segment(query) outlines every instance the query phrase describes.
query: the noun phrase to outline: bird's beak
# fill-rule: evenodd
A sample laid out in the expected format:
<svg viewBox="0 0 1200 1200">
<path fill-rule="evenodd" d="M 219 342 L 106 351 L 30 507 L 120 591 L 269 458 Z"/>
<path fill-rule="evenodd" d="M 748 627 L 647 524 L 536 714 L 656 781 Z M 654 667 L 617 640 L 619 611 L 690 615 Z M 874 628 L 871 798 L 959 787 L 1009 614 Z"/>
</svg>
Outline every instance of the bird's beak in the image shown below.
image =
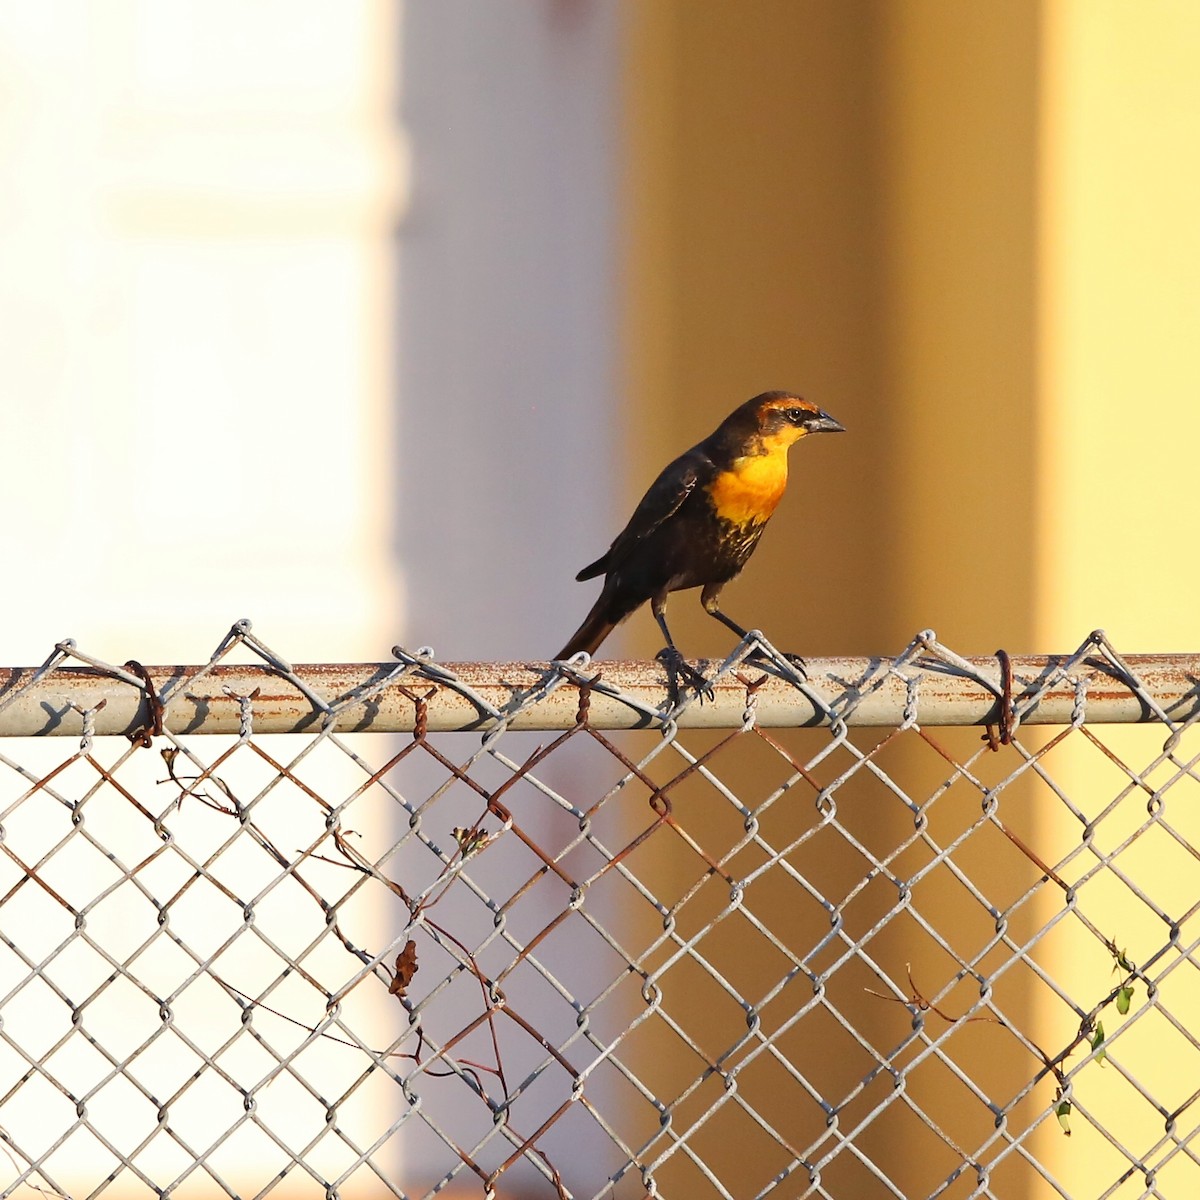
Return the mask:
<svg viewBox="0 0 1200 1200">
<path fill-rule="evenodd" d="M 807 431 L 811 433 L 824 432 L 844 432 L 846 428 L 835 419 L 823 411 L 819 411 L 814 418 L 806 423 Z"/>
</svg>

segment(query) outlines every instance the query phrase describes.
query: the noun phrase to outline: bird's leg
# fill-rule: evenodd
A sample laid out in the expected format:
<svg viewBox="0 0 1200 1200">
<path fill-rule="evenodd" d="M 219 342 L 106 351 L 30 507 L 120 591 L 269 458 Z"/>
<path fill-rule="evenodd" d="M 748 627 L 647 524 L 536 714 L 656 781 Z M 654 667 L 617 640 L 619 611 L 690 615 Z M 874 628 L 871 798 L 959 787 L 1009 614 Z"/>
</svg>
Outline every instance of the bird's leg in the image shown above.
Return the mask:
<svg viewBox="0 0 1200 1200">
<path fill-rule="evenodd" d="M 719 608 L 719 595 L 723 584 L 711 584 L 704 587 L 701 594 L 701 603 L 707 613 L 717 619 L 744 641 L 749 636 L 748 632 Z M 782 655 L 806 678 L 806 662 L 800 655 L 788 653 Z M 761 661 L 766 657 L 761 651 L 756 650 L 748 657 L 752 660 Z"/>
<path fill-rule="evenodd" d="M 666 667 L 668 674 L 668 689 L 672 705 L 676 705 L 679 700 L 679 677 L 683 678 L 701 700 L 713 698 L 713 693 L 704 676 L 687 662 L 675 645 L 665 619 L 666 592 L 654 595 L 651 601 L 652 612 L 663 634 L 667 644 L 656 657 Z"/>
<path fill-rule="evenodd" d="M 719 609 L 719 595 L 722 585 L 718 584 L 709 584 L 704 587 L 701 594 L 701 603 L 707 613 L 720 621 L 737 635 L 742 641 L 748 637 L 748 631 Z"/>
</svg>

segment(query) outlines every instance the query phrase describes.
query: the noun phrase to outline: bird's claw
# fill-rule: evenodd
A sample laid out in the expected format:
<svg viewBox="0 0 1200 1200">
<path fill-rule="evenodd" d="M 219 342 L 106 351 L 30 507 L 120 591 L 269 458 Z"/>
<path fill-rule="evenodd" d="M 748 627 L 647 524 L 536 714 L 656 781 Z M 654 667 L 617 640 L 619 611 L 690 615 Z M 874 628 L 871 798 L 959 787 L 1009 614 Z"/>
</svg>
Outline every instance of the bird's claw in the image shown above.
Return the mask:
<svg viewBox="0 0 1200 1200">
<path fill-rule="evenodd" d="M 783 656 L 797 671 L 802 679 L 807 681 L 808 677 L 807 666 L 806 660 L 801 655 L 788 652 L 784 652 Z"/>
<path fill-rule="evenodd" d="M 673 706 L 678 704 L 680 699 L 680 689 L 679 684 L 681 677 L 695 693 L 702 705 L 705 699 L 712 701 L 715 696 L 714 690 L 703 674 L 687 662 L 675 647 L 666 646 L 655 657 L 666 668 L 668 676 L 668 693 Z"/>
</svg>

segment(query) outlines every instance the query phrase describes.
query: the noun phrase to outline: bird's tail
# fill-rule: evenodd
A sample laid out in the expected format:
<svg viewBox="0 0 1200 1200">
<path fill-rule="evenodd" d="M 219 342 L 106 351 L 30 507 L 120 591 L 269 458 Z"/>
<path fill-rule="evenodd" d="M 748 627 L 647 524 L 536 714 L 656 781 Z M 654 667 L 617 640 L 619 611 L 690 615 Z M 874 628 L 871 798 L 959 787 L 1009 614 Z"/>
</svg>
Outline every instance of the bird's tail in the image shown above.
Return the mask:
<svg viewBox="0 0 1200 1200">
<path fill-rule="evenodd" d="M 582 624 L 555 658 L 564 659 L 580 651 L 585 651 L 592 655 L 618 623 L 611 615 L 609 598 L 602 593 Z"/>
</svg>

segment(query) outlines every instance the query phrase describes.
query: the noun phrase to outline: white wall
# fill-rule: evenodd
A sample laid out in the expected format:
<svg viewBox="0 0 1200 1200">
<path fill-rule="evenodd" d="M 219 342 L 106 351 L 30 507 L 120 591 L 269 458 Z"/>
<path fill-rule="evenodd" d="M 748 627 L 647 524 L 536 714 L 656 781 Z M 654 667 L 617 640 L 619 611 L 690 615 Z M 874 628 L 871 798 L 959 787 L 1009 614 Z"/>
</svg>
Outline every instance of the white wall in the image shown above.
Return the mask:
<svg viewBox="0 0 1200 1200">
<path fill-rule="evenodd" d="M 389 241 L 405 190 L 405 150 L 393 121 L 395 13 L 383 0 L 354 0 L 340 5 L 128 0 L 11 0 L 0 7 L 0 440 L 7 466 L 0 474 L 0 558 L 8 581 L 0 593 L 0 661 L 37 661 L 62 636 L 111 661 L 193 661 L 206 654 L 233 620 L 250 616 L 264 637 L 300 659 L 385 653 L 397 618 L 386 548 L 390 482 L 385 477 L 390 378 Z"/>
<path fill-rule="evenodd" d="M 108 662 L 203 662 L 234 620 L 249 616 L 264 639 L 294 661 L 387 656 L 402 617 L 389 545 L 394 392 L 392 238 L 406 191 L 406 150 L 396 122 L 397 9 L 381 0 L 299 5 L 279 0 L 0 0 L 0 664 L 39 663 L 62 637 Z M 191 984 L 172 938 L 204 956 L 232 937 L 218 970 L 245 993 L 259 993 L 285 967 L 229 903 L 232 893 L 292 948 L 326 927 L 321 907 L 280 881 L 265 888 L 235 821 L 192 798 L 176 809 L 160 757 L 113 738 L 37 787 L 77 749 L 64 738 L 2 746 L 0 820 L 3 825 L 0 1088 L 6 1144 L 0 1186 L 44 1153 L 39 1180 L 81 1195 L 101 1181 L 117 1161 L 91 1131 L 138 1160 L 162 1185 L 193 1168 L 188 1145 L 250 1195 L 287 1159 L 263 1130 L 288 1128 L 297 1145 L 319 1136 L 325 1117 L 285 1073 L 259 1089 L 258 1121 L 225 1138 L 247 1116 L 241 1096 L 212 1070 L 184 1088 L 198 1061 L 178 1035 L 186 1031 L 251 1088 L 266 1076 L 234 994 L 203 974 Z M 320 809 L 281 785 L 255 809 L 255 821 L 291 853 Z M 300 1027 L 256 1009 L 256 1034 L 271 1039 L 323 1018 L 323 997 L 309 993 L 275 1001 Z M 326 755 L 311 779 L 324 796 L 344 797 L 356 773 L 345 756 Z M 224 782 L 246 802 L 260 790 L 250 753 L 222 767 Z M 207 840 L 221 849 L 186 889 L 187 861 Z M 361 922 L 372 945 L 386 940 L 382 905 Z M 385 806 L 355 823 L 377 835 L 393 814 Z M 171 1109 L 172 1132 L 160 1131 L 148 1092 Z M 195 749 L 210 762 L 228 741 L 196 738 Z M 161 815 L 179 840 L 166 845 L 145 812 Z M 167 903 L 169 935 L 143 890 Z M 342 1121 L 362 1129 L 361 1114 L 347 1102 Z M 90 1037 L 121 1061 L 101 1060 Z M 321 1164 L 336 1176 L 347 1155 Z M 94 764 L 116 769 L 117 788 Z M 212 884 L 229 874 L 231 895 Z"/>
</svg>

